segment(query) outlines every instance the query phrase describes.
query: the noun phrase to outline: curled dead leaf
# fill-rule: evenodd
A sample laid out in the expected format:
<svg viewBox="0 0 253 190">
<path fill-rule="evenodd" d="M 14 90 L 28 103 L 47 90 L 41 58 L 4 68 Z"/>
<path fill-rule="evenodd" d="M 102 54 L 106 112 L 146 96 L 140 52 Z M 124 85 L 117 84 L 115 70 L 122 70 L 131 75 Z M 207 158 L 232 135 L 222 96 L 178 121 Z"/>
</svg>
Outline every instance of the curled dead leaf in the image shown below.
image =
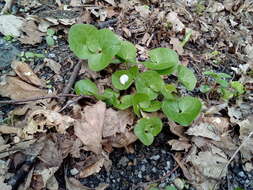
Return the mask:
<svg viewBox="0 0 253 190">
<path fill-rule="evenodd" d="M 46 87 L 46 84 L 40 79 L 37 76 L 30 67 L 30 66 L 23 62 L 19 61 L 13 61 L 11 66 L 18 76 L 24 81 L 30 84 L 40 87 Z"/>
<path fill-rule="evenodd" d="M 21 80 L 18 77 L 8 76 L 0 83 L 0 95 L 6 97 L 8 97 L 14 100 L 26 99 L 38 97 L 47 95 L 47 91 L 45 90 L 40 89 Z"/>
</svg>

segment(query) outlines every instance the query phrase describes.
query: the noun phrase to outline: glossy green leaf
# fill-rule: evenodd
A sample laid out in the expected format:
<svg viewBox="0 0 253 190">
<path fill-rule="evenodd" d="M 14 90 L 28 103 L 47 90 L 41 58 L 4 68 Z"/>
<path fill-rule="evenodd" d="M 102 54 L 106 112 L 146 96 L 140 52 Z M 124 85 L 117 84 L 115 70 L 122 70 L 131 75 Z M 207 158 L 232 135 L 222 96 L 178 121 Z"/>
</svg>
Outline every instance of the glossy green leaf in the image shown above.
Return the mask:
<svg viewBox="0 0 253 190">
<path fill-rule="evenodd" d="M 133 105 L 134 113 L 138 116 L 140 116 L 140 112 L 141 108 L 147 108 L 150 104 L 150 97 L 146 94 L 138 93 L 134 95 L 133 98 Z"/>
<path fill-rule="evenodd" d="M 119 97 L 119 93 L 116 92 L 109 88 L 108 88 L 104 90 L 104 92 L 101 97 L 102 97 L 101 99 L 105 101 L 107 104 L 111 105 L 115 105 L 120 103 L 118 99 L 117 98 Z"/>
<path fill-rule="evenodd" d="M 125 90 L 129 88 L 130 86 L 134 81 L 134 77 L 130 71 L 128 70 L 119 70 L 121 71 L 116 71 L 116 72 L 112 74 L 112 83 L 115 88 L 121 90 Z"/>
<path fill-rule="evenodd" d="M 211 89 L 211 87 L 207 85 L 201 85 L 199 89 L 202 93 L 206 93 L 210 91 Z"/>
<path fill-rule="evenodd" d="M 81 59 L 88 59 L 92 53 L 89 50 L 87 46 L 87 39 L 89 39 L 91 35 L 92 34 L 97 31 L 96 27 L 92 26 L 94 25 L 84 24 L 75 24 L 70 28 L 68 36 L 68 40 L 70 48 L 74 53 L 75 55 Z"/>
<path fill-rule="evenodd" d="M 148 106 L 144 108 L 141 109 L 144 111 L 149 112 L 153 112 L 157 111 L 161 109 L 162 103 L 158 101 L 151 101 L 149 105 L 150 106 Z"/>
<path fill-rule="evenodd" d="M 124 110 L 132 106 L 133 104 L 133 96 L 131 95 L 126 95 L 122 97 L 121 98 L 119 103 L 114 105 L 114 107 L 115 107 L 121 110 Z"/>
<path fill-rule="evenodd" d="M 165 190 L 176 190 L 178 189 L 174 186 L 170 185 L 171 186 L 167 186 L 166 185 Z"/>
<path fill-rule="evenodd" d="M 182 65 L 179 65 L 178 68 L 178 72 L 177 77 L 178 75 L 178 80 L 189 90 L 193 90 L 195 88 L 197 81 L 197 80 L 194 74 L 191 70 L 186 67 Z"/>
<path fill-rule="evenodd" d="M 55 34 L 55 30 L 51 29 L 48 29 L 47 32 L 48 37 L 49 36 L 53 36 Z"/>
<path fill-rule="evenodd" d="M 161 91 L 162 95 L 166 98 L 164 99 L 170 99 L 168 100 L 174 99 L 175 99 L 175 98 L 172 93 L 175 92 L 177 92 L 175 85 L 171 84 L 166 84 L 168 85 L 164 85 L 163 89 Z"/>
<path fill-rule="evenodd" d="M 157 117 L 153 117 L 149 118 L 143 118 L 138 121 L 134 128 L 134 132 L 135 134 L 143 144 L 147 146 L 152 144 L 154 140 L 154 137 L 158 135 L 161 132 L 162 128 L 162 121 Z"/>
<path fill-rule="evenodd" d="M 103 30 L 98 30 L 91 34 L 87 42 L 88 49 L 93 53 L 89 58 L 88 61 L 89 68 L 94 71 L 99 71 L 107 67 L 111 62 L 114 56 L 117 54 L 121 47 L 121 42 L 118 38 L 113 32 L 108 29 L 101 29 Z"/>
<path fill-rule="evenodd" d="M 147 94 L 150 98 L 152 100 L 156 98 L 158 94 L 163 88 L 165 84 L 161 77 L 157 72 L 153 71 L 145 71 L 147 72 L 140 73 L 137 77 L 135 82 L 136 88 L 138 93 L 142 93 Z"/>
<path fill-rule="evenodd" d="M 124 60 L 126 62 L 135 63 L 136 61 L 136 54 L 137 50 L 134 45 L 130 42 L 126 41 L 122 41 L 121 43 L 121 47 L 119 53 L 118 51 L 117 56 Z"/>
<path fill-rule="evenodd" d="M 238 81 L 232 81 L 230 84 L 232 88 L 234 88 L 236 90 L 238 95 L 240 95 L 244 93 L 245 91 L 243 84 L 242 84 Z"/>
<path fill-rule="evenodd" d="M 178 63 L 179 62 L 179 58 L 176 52 L 175 51 L 168 48 L 158 48 L 151 50 L 149 53 L 150 60 L 142 63 L 147 67 L 147 68 L 155 70 L 162 70 L 171 68 L 175 67 Z"/>
<path fill-rule="evenodd" d="M 173 73 L 177 70 L 178 65 L 175 66 L 168 69 L 160 70 L 156 70 L 157 73 L 161 75 L 169 75 Z"/>
<path fill-rule="evenodd" d="M 233 98 L 234 94 L 233 92 L 225 88 L 222 88 L 222 87 L 217 90 L 222 94 L 222 98 L 225 100 L 229 100 L 229 99 Z"/>
<path fill-rule="evenodd" d="M 162 109 L 166 116 L 170 119 L 178 123 L 183 126 L 187 126 L 191 124 L 193 120 L 197 117 L 201 110 L 202 105 L 200 101 L 196 98 L 190 96 L 186 96 L 175 100 L 167 100 L 163 101 Z"/>
<path fill-rule="evenodd" d="M 74 86 L 75 92 L 78 95 L 96 95 L 100 92 L 99 91 L 95 83 L 88 79 L 84 79 L 86 80 L 79 80 L 79 81 L 75 83 L 75 88 Z"/>
</svg>

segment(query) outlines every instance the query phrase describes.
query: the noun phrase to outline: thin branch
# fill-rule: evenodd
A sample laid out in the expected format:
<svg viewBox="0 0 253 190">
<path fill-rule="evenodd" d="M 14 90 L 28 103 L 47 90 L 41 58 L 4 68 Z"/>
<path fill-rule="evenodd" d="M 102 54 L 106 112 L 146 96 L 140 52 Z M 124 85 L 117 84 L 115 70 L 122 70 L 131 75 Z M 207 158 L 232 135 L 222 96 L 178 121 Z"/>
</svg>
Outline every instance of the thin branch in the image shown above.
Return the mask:
<svg viewBox="0 0 253 190">
<path fill-rule="evenodd" d="M 75 66 L 72 72 L 67 84 L 63 90 L 62 94 L 68 94 L 70 91 L 78 75 L 79 71 L 80 70 L 82 61 L 79 61 Z M 66 101 L 65 100 L 65 97 L 63 97 L 59 100 L 62 102 Z"/>
<path fill-rule="evenodd" d="M 41 100 L 46 99 L 54 98 L 58 99 L 64 97 L 85 97 L 87 96 L 82 96 L 74 94 L 57 94 L 59 95 L 55 95 L 41 96 L 27 99 L 15 100 L 8 100 L 0 101 L 0 104 L 23 104 L 33 101 Z"/>
</svg>

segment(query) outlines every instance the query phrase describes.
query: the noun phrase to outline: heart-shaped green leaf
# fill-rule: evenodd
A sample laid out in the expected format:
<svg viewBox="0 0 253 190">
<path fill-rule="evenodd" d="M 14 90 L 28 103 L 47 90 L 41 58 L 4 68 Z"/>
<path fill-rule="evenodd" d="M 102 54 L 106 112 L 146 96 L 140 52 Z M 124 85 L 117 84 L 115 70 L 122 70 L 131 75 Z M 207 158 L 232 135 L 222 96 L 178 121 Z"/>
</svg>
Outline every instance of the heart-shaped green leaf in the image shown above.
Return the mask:
<svg viewBox="0 0 253 190">
<path fill-rule="evenodd" d="M 200 113 L 202 104 L 201 103 L 198 99 L 190 96 L 186 96 L 175 100 L 167 100 L 163 101 L 162 109 L 166 116 L 170 119 L 178 123 L 183 126 L 187 126 L 191 124 L 191 123 L 198 115 Z"/>
<path fill-rule="evenodd" d="M 136 53 L 137 51 L 134 45 L 130 42 L 126 41 L 122 41 L 121 43 L 121 47 L 119 52 L 117 54 L 118 57 L 122 59 L 126 62 L 132 63 L 136 63 Z"/>
<path fill-rule="evenodd" d="M 114 107 L 115 107 L 121 110 L 124 110 L 132 106 L 133 104 L 133 95 L 124 95 L 126 96 L 122 96 L 120 100 L 120 103 L 114 105 Z"/>
<path fill-rule="evenodd" d="M 88 79 L 84 79 L 86 80 L 79 80 L 79 81 L 75 83 L 75 88 L 74 86 L 75 92 L 78 95 L 98 95 L 99 93 L 99 91 L 95 83 Z"/>
<path fill-rule="evenodd" d="M 157 72 L 153 71 L 145 71 L 147 72 L 140 73 L 137 77 L 135 82 L 136 88 L 138 93 L 142 93 L 147 94 L 150 98 L 152 100 L 156 98 L 158 94 L 163 88 L 165 84 L 161 77 Z"/>
<path fill-rule="evenodd" d="M 134 111 L 137 116 L 140 116 L 140 112 L 141 108 L 147 108 L 150 104 L 150 98 L 147 94 L 137 93 L 133 96 L 133 107 Z"/>
<path fill-rule="evenodd" d="M 150 112 L 154 112 L 160 110 L 162 103 L 158 101 L 151 101 L 150 105 L 148 107 L 144 108 L 142 108 L 143 111 Z"/>
<path fill-rule="evenodd" d="M 134 132 L 135 134 L 143 144 L 147 146 L 152 144 L 155 136 L 156 136 L 161 132 L 162 128 L 162 121 L 157 117 L 152 117 L 150 118 L 143 118 L 138 121 L 134 128 Z"/>
<path fill-rule="evenodd" d="M 138 72 L 138 68 L 137 67 L 133 67 L 128 70 L 124 70 L 116 71 L 116 72 L 112 74 L 112 83 L 115 88 L 121 90 L 125 90 L 129 88 L 132 83 L 133 83 L 136 76 Z"/>
<path fill-rule="evenodd" d="M 88 63 L 91 70 L 95 71 L 99 71 L 103 69 L 108 66 L 111 62 L 114 56 L 117 54 L 121 47 L 121 42 L 118 38 L 113 32 L 108 29 L 101 29 L 103 30 L 98 30 L 93 33 L 87 41 L 87 45 L 89 50 L 93 53 L 89 58 Z"/>
<path fill-rule="evenodd" d="M 87 46 L 87 39 L 89 39 L 90 35 L 98 30 L 93 25 L 85 24 L 75 24 L 70 28 L 68 36 L 68 40 L 70 48 L 75 54 L 75 55 L 81 59 L 88 59 L 92 53 L 89 50 Z"/>
<path fill-rule="evenodd" d="M 111 105 L 115 105 L 120 103 L 118 99 L 117 98 L 119 97 L 119 93 L 116 92 L 109 88 L 105 89 L 103 94 L 102 95 L 100 99 L 105 101 L 107 104 Z"/>
<path fill-rule="evenodd" d="M 197 81 L 197 80 L 194 74 L 191 70 L 186 67 L 182 65 L 179 65 L 178 68 L 178 80 L 189 90 L 193 90 L 195 88 Z"/>
<path fill-rule="evenodd" d="M 149 53 L 150 60 L 147 61 L 143 63 L 147 68 L 155 70 L 162 70 L 171 68 L 175 67 L 178 63 L 179 62 L 179 58 L 176 52 L 175 51 L 168 48 L 158 48 L 151 50 Z"/>
</svg>

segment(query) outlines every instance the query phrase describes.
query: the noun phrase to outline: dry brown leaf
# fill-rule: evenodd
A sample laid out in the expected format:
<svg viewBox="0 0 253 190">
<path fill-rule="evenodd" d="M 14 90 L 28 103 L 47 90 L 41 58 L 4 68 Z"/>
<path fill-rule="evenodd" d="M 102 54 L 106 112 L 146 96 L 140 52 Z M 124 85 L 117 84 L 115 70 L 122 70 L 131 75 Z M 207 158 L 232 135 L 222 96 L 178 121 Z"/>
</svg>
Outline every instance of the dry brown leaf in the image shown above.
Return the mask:
<svg viewBox="0 0 253 190">
<path fill-rule="evenodd" d="M 30 67 L 30 66 L 23 62 L 19 61 L 13 61 L 11 65 L 12 68 L 21 79 L 26 82 L 33 85 L 40 87 L 46 87 L 45 81 L 44 83 L 41 79 L 40 80 L 37 76 Z"/>
<path fill-rule="evenodd" d="M 242 144 L 244 141 L 249 135 L 253 130 L 253 114 L 246 119 L 238 123 L 240 127 L 240 135 L 239 137 L 241 141 Z M 248 139 L 248 140 L 243 146 L 240 151 L 244 159 L 249 160 L 251 160 L 253 156 L 253 137 L 252 137 Z"/>
<path fill-rule="evenodd" d="M 172 24 L 172 26 L 173 30 L 177 32 L 181 32 L 185 27 L 184 25 L 179 19 L 176 12 L 171 12 L 166 16 L 167 22 L 168 22 Z"/>
<path fill-rule="evenodd" d="M 81 6 L 82 4 L 82 0 L 71 0 L 69 5 L 74 7 L 77 6 Z"/>
<path fill-rule="evenodd" d="M 144 5 L 139 5 L 141 6 L 135 6 L 135 10 L 140 13 L 141 17 L 142 17 L 146 18 L 149 17 L 149 16 L 151 12 L 149 9 L 150 8 Z"/>
<path fill-rule="evenodd" d="M 114 0 L 103 0 L 106 2 L 112 5 L 112 6 L 116 6 L 116 4 Z"/>
<path fill-rule="evenodd" d="M 185 133 L 187 129 L 186 127 L 179 125 L 178 126 L 175 122 L 171 121 L 168 121 L 168 122 L 170 129 L 171 132 L 179 137 L 184 140 L 188 140 L 188 137 L 186 137 Z"/>
<path fill-rule="evenodd" d="M 0 84 L 0 95 L 6 97 L 8 97 L 14 100 L 26 99 L 38 97 L 47 95 L 47 91 L 45 90 L 40 89 L 29 84 L 21 80 L 17 77 L 7 76 L 4 81 L 3 80 Z"/>
<path fill-rule="evenodd" d="M 198 123 L 189 128 L 186 133 L 189 135 L 205 137 L 211 139 L 215 141 L 221 141 L 221 136 L 225 136 L 224 134 L 228 131 L 229 125 L 229 123 L 227 119 L 226 118 L 218 117 L 204 117 L 198 121 Z"/>
<path fill-rule="evenodd" d="M 22 136 L 22 129 L 14 127 L 12 127 L 5 125 L 0 125 L 0 133 L 5 134 L 15 134 L 20 137 Z"/>
<path fill-rule="evenodd" d="M 172 150 L 180 151 L 185 150 L 187 152 L 188 150 L 191 146 L 188 141 L 183 141 L 179 139 L 180 140 L 173 140 L 175 139 L 168 141 L 168 143 L 172 146 Z"/>
<path fill-rule="evenodd" d="M 173 46 L 173 50 L 177 51 L 178 54 L 181 55 L 184 53 L 184 50 L 182 46 L 180 40 L 179 42 L 178 38 L 174 38 L 172 37 L 170 41 L 170 44 L 174 45 Z"/>
<path fill-rule="evenodd" d="M 56 131 L 62 134 L 65 133 L 67 128 L 73 125 L 75 120 L 69 116 L 63 115 L 55 111 L 50 110 L 38 109 L 37 110 L 33 110 L 28 117 L 27 121 L 27 125 L 24 128 L 24 133 L 28 135 L 32 135 L 38 132 L 46 132 L 48 128 L 50 128 L 55 127 Z"/>
<path fill-rule="evenodd" d="M 111 144 L 112 147 L 119 148 L 125 147 L 125 148 L 129 145 L 136 141 L 137 139 L 137 138 L 132 131 L 126 131 L 125 133 L 121 133 L 116 135 L 117 136 L 112 136 L 108 138 L 109 144 Z"/>
<path fill-rule="evenodd" d="M 132 112 L 126 111 L 116 111 L 110 108 L 106 110 L 105 115 L 104 125 L 103 132 L 103 137 L 107 137 L 116 135 L 116 133 L 125 133 L 127 125 L 132 125 L 133 123 L 134 116 L 133 116 Z"/>
<path fill-rule="evenodd" d="M 101 158 L 94 163 L 95 164 L 89 165 L 90 166 L 84 168 L 80 173 L 79 176 L 80 178 L 84 178 L 99 172 L 102 168 L 104 164 L 105 160 L 104 156 L 103 158 L 102 156 Z"/>
<path fill-rule="evenodd" d="M 23 24 L 22 29 L 22 30 L 25 34 L 26 35 L 22 35 L 19 39 L 23 44 L 29 44 L 33 45 L 41 42 L 42 40 L 42 36 L 44 36 L 44 34 L 39 31 L 37 26 L 36 25 L 34 21 L 30 20 L 28 21 L 27 21 Z"/>
<path fill-rule="evenodd" d="M 60 74 L 61 66 L 61 64 L 60 64 L 55 61 L 51 59 L 45 58 L 44 61 L 46 64 L 45 65 L 47 66 L 53 71 L 57 74 Z"/>
<path fill-rule="evenodd" d="M 93 152 L 97 154 L 101 153 L 102 149 L 102 145 L 101 145 L 103 129 L 105 114 L 106 109 L 106 105 L 104 102 L 100 101 L 99 102 L 92 106 L 87 106 L 84 108 L 83 115 L 81 120 L 76 120 L 74 128 L 75 130 L 75 134 L 83 143 L 86 147 L 86 149 Z"/>
</svg>

